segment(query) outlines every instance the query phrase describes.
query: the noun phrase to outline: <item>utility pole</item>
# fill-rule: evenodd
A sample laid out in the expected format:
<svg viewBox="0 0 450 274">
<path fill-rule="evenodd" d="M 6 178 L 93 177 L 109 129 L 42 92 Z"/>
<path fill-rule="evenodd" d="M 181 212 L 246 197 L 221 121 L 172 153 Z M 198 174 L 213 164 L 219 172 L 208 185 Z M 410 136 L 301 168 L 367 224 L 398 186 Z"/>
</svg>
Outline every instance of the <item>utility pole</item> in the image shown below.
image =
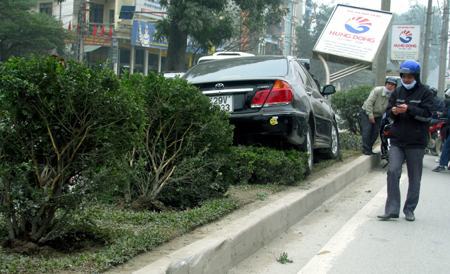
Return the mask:
<svg viewBox="0 0 450 274">
<path fill-rule="evenodd" d="M 376 64 L 376 77 L 375 82 L 376 80 L 376 85 L 384 85 L 385 81 L 386 73 L 387 53 L 387 44 L 388 40 L 386 39 L 378 55 L 378 56 Z M 382 0 L 381 7 L 382 10 L 386 11 L 390 11 L 391 1 L 389 0 Z"/>
<path fill-rule="evenodd" d="M 422 81 L 423 83 L 427 83 L 428 76 L 429 72 L 429 58 L 431 39 L 431 19 L 433 14 L 432 7 L 432 0 L 428 0 L 427 12 L 426 16 L 425 37 L 424 46 L 424 50 L 422 66 Z"/>
<path fill-rule="evenodd" d="M 76 42 L 77 47 L 76 52 L 77 59 L 79 62 L 83 62 L 84 58 L 84 39 L 85 35 L 88 30 L 86 30 L 87 26 L 86 22 L 87 22 L 86 14 L 87 8 L 87 0 L 81 0 L 80 3 L 78 14 L 77 39 L 77 44 Z"/>
<path fill-rule="evenodd" d="M 62 22 L 62 1 L 58 1 L 59 7 L 59 21 Z"/>
<path fill-rule="evenodd" d="M 449 14 L 449 12 L 450 0 L 446 0 L 445 2 L 443 14 L 443 23 L 441 31 L 441 43 L 440 56 L 438 84 L 438 90 L 441 94 L 442 93 L 446 87 L 446 81 L 445 76 L 447 61 L 448 34 Z"/>
</svg>

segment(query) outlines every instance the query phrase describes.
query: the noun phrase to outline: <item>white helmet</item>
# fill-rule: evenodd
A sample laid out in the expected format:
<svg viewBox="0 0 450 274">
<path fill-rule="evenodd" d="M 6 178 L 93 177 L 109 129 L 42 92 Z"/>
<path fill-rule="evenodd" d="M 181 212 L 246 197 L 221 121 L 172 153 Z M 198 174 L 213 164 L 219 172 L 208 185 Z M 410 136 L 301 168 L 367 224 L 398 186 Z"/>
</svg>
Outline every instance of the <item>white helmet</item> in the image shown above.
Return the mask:
<svg viewBox="0 0 450 274">
<path fill-rule="evenodd" d="M 444 96 L 446 99 L 450 99 L 450 88 L 446 89 L 444 92 Z"/>
</svg>

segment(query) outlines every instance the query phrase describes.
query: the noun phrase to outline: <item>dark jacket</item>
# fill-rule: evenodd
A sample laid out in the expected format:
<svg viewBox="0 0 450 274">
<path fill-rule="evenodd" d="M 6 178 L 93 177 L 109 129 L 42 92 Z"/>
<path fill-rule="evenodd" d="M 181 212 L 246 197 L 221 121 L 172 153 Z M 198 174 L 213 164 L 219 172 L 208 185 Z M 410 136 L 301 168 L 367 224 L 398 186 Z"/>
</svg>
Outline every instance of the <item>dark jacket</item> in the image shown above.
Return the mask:
<svg viewBox="0 0 450 274">
<path fill-rule="evenodd" d="M 417 83 L 411 90 L 407 90 L 401 85 L 391 95 L 388 105 L 387 110 L 393 120 L 393 124 L 391 130 L 392 135 L 391 144 L 396 146 L 408 148 L 425 148 L 428 141 L 428 127 L 431 115 L 431 111 L 433 106 L 433 95 L 428 88 L 420 83 Z M 409 105 L 406 113 L 395 115 L 391 112 L 392 107 L 403 103 Z"/>
</svg>

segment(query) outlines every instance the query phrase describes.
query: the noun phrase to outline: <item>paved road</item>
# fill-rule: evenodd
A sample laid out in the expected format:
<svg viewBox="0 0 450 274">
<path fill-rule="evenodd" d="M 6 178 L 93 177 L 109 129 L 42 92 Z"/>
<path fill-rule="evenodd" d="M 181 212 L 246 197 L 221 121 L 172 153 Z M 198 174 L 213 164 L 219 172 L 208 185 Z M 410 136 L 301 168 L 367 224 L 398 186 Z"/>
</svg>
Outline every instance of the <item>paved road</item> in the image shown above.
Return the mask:
<svg viewBox="0 0 450 274">
<path fill-rule="evenodd" d="M 436 165 L 434 161 L 435 157 L 425 156 L 421 198 L 417 209 L 415 222 L 408 222 L 402 217 L 397 220 L 385 222 L 378 221 L 376 215 L 383 212 L 386 193 L 385 183 L 386 179 L 385 171 L 378 170 L 371 173 L 365 178 L 353 183 L 274 241 L 234 268 L 228 273 L 302 273 L 306 274 L 331 273 L 450 273 L 450 198 L 450 173 L 438 174 L 430 171 Z M 289 258 L 294 262 L 287 264 L 280 264 L 275 259 L 283 252 L 287 252 Z M 407 182 L 405 174 L 402 178 L 402 196 L 404 200 L 406 192 Z"/>
<path fill-rule="evenodd" d="M 425 156 L 420 205 L 416 210 L 416 221 L 411 223 L 402 219 L 386 222 L 376 220 L 375 215 L 381 212 L 385 201 L 385 188 L 347 223 L 321 250 L 323 255 L 317 255 L 304 267 L 300 273 L 450 273 L 450 174 L 434 173 L 430 171 L 435 165 L 434 157 Z M 407 183 L 402 183 L 402 198 L 406 192 Z"/>
</svg>

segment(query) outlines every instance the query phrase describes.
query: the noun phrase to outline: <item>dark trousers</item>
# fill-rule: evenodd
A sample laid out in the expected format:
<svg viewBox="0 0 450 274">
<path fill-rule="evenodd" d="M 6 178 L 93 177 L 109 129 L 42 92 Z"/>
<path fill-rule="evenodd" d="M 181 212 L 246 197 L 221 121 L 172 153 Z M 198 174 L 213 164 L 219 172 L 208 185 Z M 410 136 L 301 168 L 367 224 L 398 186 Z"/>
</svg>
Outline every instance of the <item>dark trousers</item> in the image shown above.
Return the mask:
<svg viewBox="0 0 450 274">
<path fill-rule="evenodd" d="M 442 151 L 440 158 L 440 162 L 439 165 L 447 167 L 449 162 L 450 152 L 450 135 L 447 135 L 446 139 L 443 146 Z"/>
<path fill-rule="evenodd" d="M 377 117 L 375 118 L 375 122 L 374 124 L 370 123 L 369 118 L 365 111 L 361 111 L 360 114 L 360 122 L 362 138 L 362 149 L 364 153 L 371 153 L 372 151 L 373 144 L 374 144 L 378 136 L 380 131 L 381 117 Z"/>
<path fill-rule="evenodd" d="M 414 212 L 419 200 L 420 187 L 422 174 L 423 161 L 424 153 L 424 149 L 408 149 L 392 145 L 389 151 L 389 165 L 387 173 L 387 198 L 385 208 L 385 214 L 399 214 L 401 200 L 399 183 L 402 171 L 402 165 L 405 159 L 406 160 L 407 170 L 409 182 L 406 200 L 403 208 L 403 212 Z"/>
</svg>

